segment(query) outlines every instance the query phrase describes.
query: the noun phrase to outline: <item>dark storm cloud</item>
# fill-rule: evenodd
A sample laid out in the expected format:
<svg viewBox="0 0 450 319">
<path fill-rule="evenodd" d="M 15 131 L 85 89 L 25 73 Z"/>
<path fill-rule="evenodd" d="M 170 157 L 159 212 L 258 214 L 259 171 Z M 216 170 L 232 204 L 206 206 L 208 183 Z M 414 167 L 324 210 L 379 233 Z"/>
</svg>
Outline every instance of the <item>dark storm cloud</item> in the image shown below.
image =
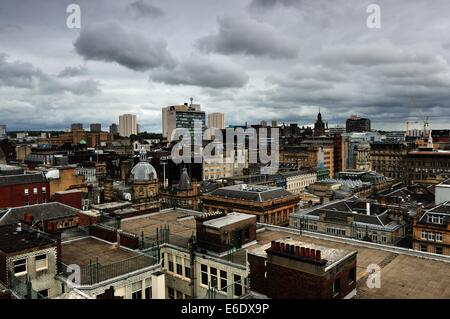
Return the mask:
<svg viewBox="0 0 450 319">
<path fill-rule="evenodd" d="M 225 54 L 242 54 L 256 56 L 264 56 L 272 58 L 293 58 L 298 54 L 292 40 L 289 39 L 270 25 L 265 23 L 261 23 L 251 19 L 243 17 L 234 17 L 228 16 L 219 18 L 217 21 L 219 28 L 218 33 L 201 38 L 196 43 L 197 47 L 203 52 L 213 52 Z"/>
<path fill-rule="evenodd" d="M 289 7 L 290 6 L 294 6 L 298 5 L 303 1 L 301 0 L 252 0 L 249 6 L 250 8 L 254 9 L 258 9 L 262 8 L 264 9 L 268 9 L 277 5 L 281 5 Z"/>
<path fill-rule="evenodd" d="M 180 85 L 188 85 L 213 88 L 223 88 L 242 87 L 247 83 L 249 78 L 244 69 L 238 65 L 224 59 L 216 60 L 204 57 L 198 56 L 196 57 L 191 57 L 182 62 L 172 70 L 163 69 L 155 70 L 151 75 L 151 79 L 155 81 L 163 82 L 167 84 Z"/>
<path fill-rule="evenodd" d="M 165 14 L 164 11 L 153 5 L 147 1 L 142 0 L 138 0 L 130 4 L 127 8 L 127 9 L 134 17 L 139 18 L 149 17 L 150 18 L 157 18 L 162 16 Z"/>
<path fill-rule="evenodd" d="M 73 77 L 87 75 L 88 73 L 87 68 L 83 66 L 73 67 L 67 66 L 69 67 L 65 67 L 58 75 L 58 77 Z"/>
<path fill-rule="evenodd" d="M 161 39 L 150 38 L 147 34 L 137 30 L 127 28 L 117 22 L 105 22 L 83 27 L 81 31 L 80 35 L 74 44 L 76 51 L 87 60 L 93 60 L 109 62 L 115 62 L 130 69 L 137 71 L 146 71 L 150 69 L 163 66 L 168 67 L 174 66 L 175 62 L 173 58 L 167 50 L 167 45 L 165 41 Z"/>
</svg>

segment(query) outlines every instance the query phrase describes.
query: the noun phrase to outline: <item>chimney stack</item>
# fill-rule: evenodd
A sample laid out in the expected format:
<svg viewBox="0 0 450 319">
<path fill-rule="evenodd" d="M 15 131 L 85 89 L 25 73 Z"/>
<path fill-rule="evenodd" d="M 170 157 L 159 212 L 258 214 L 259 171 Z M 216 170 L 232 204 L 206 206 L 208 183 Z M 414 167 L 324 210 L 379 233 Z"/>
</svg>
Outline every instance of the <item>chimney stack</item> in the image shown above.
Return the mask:
<svg viewBox="0 0 450 319">
<path fill-rule="evenodd" d="M 314 259 L 318 260 L 321 260 L 321 251 L 320 250 L 316 250 L 316 258 Z"/>
</svg>

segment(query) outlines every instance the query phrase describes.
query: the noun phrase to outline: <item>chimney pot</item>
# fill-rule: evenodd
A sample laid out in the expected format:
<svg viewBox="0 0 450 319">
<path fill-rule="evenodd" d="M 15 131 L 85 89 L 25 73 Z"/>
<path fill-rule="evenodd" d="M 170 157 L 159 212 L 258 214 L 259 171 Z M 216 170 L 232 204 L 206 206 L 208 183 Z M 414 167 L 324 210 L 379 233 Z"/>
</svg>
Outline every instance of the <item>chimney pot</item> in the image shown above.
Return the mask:
<svg viewBox="0 0 450 319">
<path fill-rule="evenodd" d="M 306 251 L 305 252 L 305 247 L 301 247 L 300 250 L 300 255 L 301 257 L 305 257 Z"/>
<path fill-rule="evenodd" d="M 296 256 L 300 256 L 300 247 L 299 246 L 295 246 L 295 254 Z"/>
<path fill-rule="evenodd" d="M 305 258 L 309 258 L 310 254 L 310 248 L 306 248 L 305 251 Z"/>
<path fill-rule="evenodd" d="M 290 253 L 290 245 L 286 243 L 285 246 L 285 251 L 286 253 Z"/>
<path fill-rule="evenodd" d="M 322 251 L 318 250 L 316 252 L 316 260 L 321 260 L 321 252 Z"/>
<path fill-rule="evenodd" d="M 276 242 L 275 241 L 271 241 L 271 250 L 276 250 Z"/>
<path fill-rule="evenodd" d="M 280 242 L 276 242 L 275 246 L 276 244 L 276 251 L 281 251 L 281 247 Z"/>
<path fill-rule="evenodd" d="M 290 251 L 292 255 L 295 255 L 295 246 L 293 245 L 290 246 Z"/>
<path fill-rule="evenodd" d="M 312 249 L 310 250 L 310 254 L 309 258 L 314 259 L 315 259 L 316 251 L 315 249 Z"/>
<path fill-rule="evenodd" d="M 285 252 L 285 243 L 281 243 L 281 252 Z"/>
</svg>

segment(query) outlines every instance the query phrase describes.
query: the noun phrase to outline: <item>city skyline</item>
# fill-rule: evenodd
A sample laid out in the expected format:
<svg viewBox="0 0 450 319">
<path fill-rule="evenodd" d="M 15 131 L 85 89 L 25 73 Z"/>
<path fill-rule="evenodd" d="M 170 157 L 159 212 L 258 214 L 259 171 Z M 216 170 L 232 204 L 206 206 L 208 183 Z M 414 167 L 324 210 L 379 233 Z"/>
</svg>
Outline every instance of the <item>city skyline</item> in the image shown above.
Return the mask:
<svg viewBox="0 0 450 319">
<path fill-rule="evenodd" d="M 168 1 L 131 0 L 112 3 L 104 1 L 89 2 L 84 0 L 75 2 L 81 7 L 81 29 L 69 29 L 66 24 L 68 4 L 55 1 L 39 1 L 25 2 L 3 1 L 0 5 L 0 39 L 2 43 L 0 54 L 0 117 L 9 130 L 34 130 L 62 129 L 69 126 L 75 117 L 81 123 L 101 123 L 104 128 L 116 122 L 119 114 L 136 113 L 143 131 L 161 132 L 161 107 L 186 102 L 192 95 L 206 113 L 225 112 L 228 124 L 258 123 L 262 120 L 312 125 L 320 108 L 330 126 L 345 124 L 345 120 L 353 114 L 371 119 L 374 129 L 403 130 L 408 119 L 420 122 L 428 116 L 431 129 L 443 128 L 450 115 L 450 64 L 450 40 L 447 35 L 448 22 L 445 13 L 450 5 L 444 1 L 435 1 L 432 7 L 424 1 L 378 1 L 381 11 L 381 29 L 367 28 L 367 4 L 354 1 L 336 1 L 331 4 L 322 1 L 304 2 L 273 0 L 232 1 L 218 4 L 200 0 L 187 3 Z"/>
</svg>

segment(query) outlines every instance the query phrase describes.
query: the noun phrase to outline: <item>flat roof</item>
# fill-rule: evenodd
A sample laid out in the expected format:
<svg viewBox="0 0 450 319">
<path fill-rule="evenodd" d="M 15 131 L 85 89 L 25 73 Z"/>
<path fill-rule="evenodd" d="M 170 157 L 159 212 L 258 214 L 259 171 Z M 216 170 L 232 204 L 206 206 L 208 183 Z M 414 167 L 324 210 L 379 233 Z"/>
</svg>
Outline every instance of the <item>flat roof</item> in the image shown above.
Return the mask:
<svg viewBox="0 0 450 319">
<path fill-rule="evenodd" d="M 258 245 L 263 245 L 272 241 L 288 237 L 291 239 L 318 245 L 323 246 L 352 251 L 357 251 L 357 278 L 358 296 L 362 299 L 383 299 L 422 298 L 429 299 L 441 298 L 450 299 L 450 276 L 448 276 L 450 269 L 450 263 L 400 254 L 373 248 L 331 240 L 317 238 L 304 235 L 291 234 L 281 230 L 265 230 L 257 233 L 257 237 Z M 373 264 L 381 266 L 381 288 L 369 289 L 366 284 L 367 274 L 367 267 Z"/>
<path fill-rule="evenodd" d="M 321 258 L 327 260 L 326 267 L 328 267 L 337 262 L 344 259 L 349 256 L 355 253 L 355 251 L 323 246 L 315 243 L 301 241 L 290 238 L 287 238 L 279 240 L 276 241 L 291 245 L 298 246 L 321 251 Z M 262 257 L 267 257 L 266 250 L 271 247 L 271 243 L 268 243 L 249 250 L 248 253 Z"/>
<path fill-rule="evenodd" d="M 252 219 L 256 220 L 256 216 L 255 215 L 245 214 L 235 212 L 231 212 L 226 215 L 225 216 L 209 220 L 203 222 L 203 225 L 213 228 L 218 229 L 222 228 L 222 227 L 246 220 L 248 220 Z"/>
<path fill-rule="evenodd" d="M 36 248 L 45 247 L 51 244 L 56 245 L 56 240 L 52 238 L 45 234 L 39 232 L 26 230 L 28 229 L 23 226 L 19 227 L 19 224 L 9 224 L 11 225 L 0 226 L 0 251 L 3 251 L 5 253 L 10 253 L 32 248 Z"/>
<path fill-rule="evenodd" d="M 139 255 L 136 252 L 126 249 L 118 247 L 114 244 L 105 242 L 91 237 L 81 239 L 62 243 L 62 262 L 68 265 L 75 264 L 80 266 L 89 265 L 90 262 L 94 263 L 98 261 L 101 264 L 109 264 L 127 259 Z"/>
</svg>

